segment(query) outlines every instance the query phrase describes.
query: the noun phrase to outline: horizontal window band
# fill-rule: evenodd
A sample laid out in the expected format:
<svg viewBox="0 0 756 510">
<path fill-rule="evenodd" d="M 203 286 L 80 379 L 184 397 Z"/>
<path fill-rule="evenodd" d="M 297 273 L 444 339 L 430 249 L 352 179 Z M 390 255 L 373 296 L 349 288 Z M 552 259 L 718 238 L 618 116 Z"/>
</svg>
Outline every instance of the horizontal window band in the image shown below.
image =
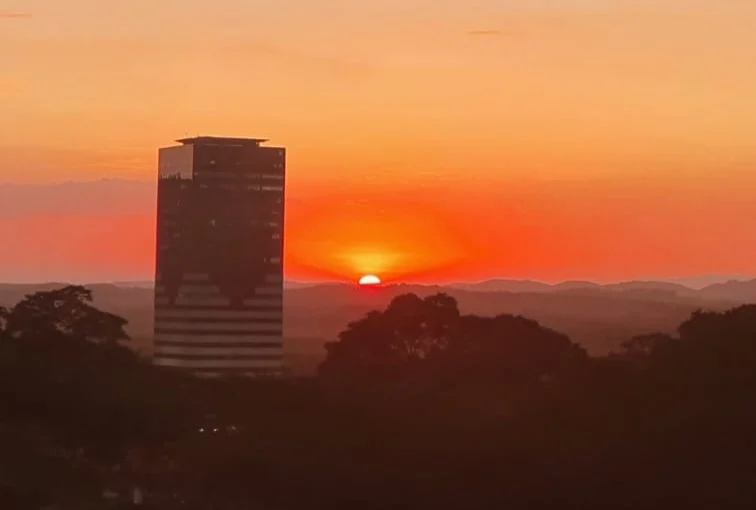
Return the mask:
<svg viewBox="0 0 756 510">
<path fill-rule="evenodd" d="M 168 357 L 154 357 L 153 364 L 160 366 L 213 371 L 217 369 L 231 369 L 248 371 L 258 369 L 263 369 L 280 370 L 284 364 L 282 358 L 260 360 L 258 359 L 223 359 L 219 360 L 201 359 L 179 359 Z"/>
<path fill-rule="evenodd" d="M 196 358 L 209 359 L 245 359 L 250 356 L 254 357 L 267 356 L 277 359 L 283 356 L 283 350 L 281 346 L 270 348 L 260 348 L 247 346 L 230 348 L 225 346 L 219 346 L 203 348 L 194 346 L 188 347 L 178 347 L 172 346 L 156 345 L 154 352 L 154 357 L 167 357 L 178 358 L 187 357 L 192 359 Z"/>
<path fill-rule="evenodd" d="M 212 306 L 231 306 L 231 299 L 223 296 L 206 296 L 202 297 L 196 296 L 190 297 L 178 296 L 174 299 L 174 303 L 178 305 Z M 159 297 L 168 300 L 168 296 L 164 296 L 156 295 L 156 302 Z"/>
<path fill-rule="evenodd" d="M 202 295 L 198 294 L 193 296 L 181 296 L 175 295 L 174 300 L 183 302 L 176 303 L 176 305 L 195 306 L 229 306 L 230 297 L 218 294 L 214 295 Z M 258 304 L 263 305 L 277 304 L 283 301 L 283 297 L 280 292 L 282 285 L 279 285 L 279 293 L 262 296 L 251 297 L 251 292 L 257 289 L 250 288 L 248 291 L 250 297 L 243 297 L 245 307 Z M 155 298 L 169 299 L 172 296 L 166 292 L 156 292 Z"/>
<path fill-rule="evenodd" d="M 276 295 L 267 295 L 263 297 L 253 298 L 245 298 L 241 301 L 237 301 L 237 305 L 233 304 L 230 298 L 219 296 L 209 296 L 211 299 L 196 297 L 190 298 L 177 296 L 173 299 L 174 303 L 172 306 L 181 307 L 206 307 L 210 309 L 214 308 L 228 308 L 234 306 L 241 309 L 248 308 L 254 306 L 269 306 L 278 305 L 283 302 L 283 297 L 280 293 Z M 155 297 L 157 303 L 169 302 L 172 297 L 168 294 L 158 293 Z M 217 299 L 220 297 L 224 299 Z"/>
<path fill-rule="evenodd" d="M 185 348 L 189 349 L 194 348 L 256 348 L 264 349 L 266 348 L 275 349 L 283 349 L 283 342 L 252 342 L 248 341 L 242 342 L 189 342 L 175 341 L 155 340 L 155 349 L 162 347 L 170 347 Z"/>
<path fill-rule="evenodd" d="M 272 302 L 268 304 L 259 304 L 238 306 L 228 305 L 200 305 L 172 304 L 157 302 L 155 304 L 156 311 L 161 310 L 175 310 L 198 311 L 219 311 L 252 312 L 279 311 L 283 310 L 283 301 L 279 302 Z"/>
<path fill-rule="evenodd" d="M 261 311 L 211 310 L 189 310 L 159 309 L 155 311 L 155 319 L 161 321 L 173 319 L 181 319 L 189 321 L 213 321 L 217 320 L 240 321 L 257 319 L 276 320 L 283 320 L 283 310 Z"/>
<path fill-rule="evenodd" d="M 185 330 L 161 328 L 155 328 L 154 332 L 156 336 L 159 335 L 183 335 L 200 337 L 201 336 L 252 336 L 256 335 L 267 336 L 282 336 L 282 329 L 258 330 L 207 330 L 189 329 Z"/>
<path fill-rule="evenodd" d="M 217 317 L 203 316 L 197 317 L 175 316 L 168 316 L 160 315 L 155 318 L 156 324 L 166 324 L 170 327 L 175 324 L 180 324 L 184 323 L 191 324 L 246 324 L 282 324 L 282 314 L 275 317 Z"/>
<path fill-rule="evenodd" d="M 195 293 L 204 293 L 206 296 L 211 297 L 221 295 L 220 287 L 209 280 L 205 282 L 188 282 L 180 284 L 176 287 L 178 292 Z M 164 291 L 164 287 L 161 287 L 161 291 Z"/>
<path fill-rule="evenodd" d="M 229 296 L 222 293 L 219 287 L 208 282 L 206 285 L 198 285 L 197 281 L 189 284 L 177 284 L 171 293 L 161 281 L 154 287 L 155 296 L 170 297 L 172 293 L 178 299 L 203 301 L 204 300 L 228 300 Z M 247 300 L 270 300 L 269 296 L 275 297 L 283 292 L 283 277 L 279 274 L 268 274 L 261 278 L 259 287 L 249 286 L 247 291 L 249 296 L 254 292 L 265 297 L 246 297 Z M 261 263 L 261 265 L 268 265 L 268 263 Z"/>
<path fill-rule="evenodd" d="M 215 378 L 227 376 L 238 376 L 254 378 L 269 377 L 277 377 L 285 374 L 284 368 L 233 368 L 218 367 L 210 369 L 192 369 L 193 375 L 200 377 Z"/>
<path fill-rule="evenodd" d="M 194 331 L 231 332 L 240 331 L 248 333 L 262 331 L 268 331 L 272 334 L 282 330 L 283 325 L 281 320 L 262 322 L 229 322 L 225 321 L 206 323 L 208 322 L 196 322 L 192 323 L 184 321 L 168 321 L 156 320 L 153 327 L 155 331 Z"/>
<path fill-rule="evenodd" d="M 230 355 L 206 355 L 184 354 L 161 354 L 160 356 L 156 356 L 156 358 L 164 359 L 187 360 L 227 361 L 281 361 L 284 355 L 266 354 Z"/>
<path fill-rule="evenodd" d="M 283 285 L 272 287 L 258 287 L 255 289 L 255 293 L 260 296 L 279 296 L 283 294 Z M 245 305 L 249 301 L 254 301 L 254 297 L 248 300 L 245 300 Z"/>
<path fill-rule="evenodd" d="M 191 344 L 203 343 L 204 344 L 223 345 L 227 343 L 246 342 L 246 343 L 265 342 L 280 343 L 284 340 L 282 335 L 266 335 L 253 332 L 243 336 L 218 334 L 219 335 L 194 335 L 190 333 L 178 334 L 156 334 L 154 338 L 155 342 L 177 342 Z"/>
<path fill-rule="evenodd" d="M 216 296 L 221 295 L 221 289 L 219 285 L 209 279 L 205 281 L 189 281 L 185 275 L 182 283 L 177 283 L 176 288 L 177 292 L 196 293 L 207 296 Z M 275 271 L 269 270 L 261 279 L 259 286 L 250 288 L 250 290 L 257 288 L 267 289 L 271 287 L 273 283 L 277 289 L 282 287 L 274 284 L 283 282 L 283 275 L 281 271 Z M 165 287 L 159 284 L 155 289 L 165 293 Z M 260 261 L 259 265 L 266 265 L 269 263 Z"/>
<path fill-rule="evenodd" d="M 257 374 L 262 373 L 280 373 L 284 366 L 277 366 L 275 367 L 271 366 L 269 367 L 217 367 L 209 369 L 198 368 L 194 370 L 201 371 L 211 371 L 221 373 L 228 372 L 249 371 L 253 371 Z"/>
</svg>

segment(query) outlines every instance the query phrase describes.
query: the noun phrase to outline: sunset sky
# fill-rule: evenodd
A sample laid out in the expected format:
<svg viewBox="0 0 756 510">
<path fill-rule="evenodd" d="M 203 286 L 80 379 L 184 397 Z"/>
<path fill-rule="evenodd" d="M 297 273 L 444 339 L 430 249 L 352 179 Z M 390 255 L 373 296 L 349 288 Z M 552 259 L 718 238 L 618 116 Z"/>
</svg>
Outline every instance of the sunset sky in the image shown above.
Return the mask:
<svg viewBox="0 0 756 510">
<path fill-rule="evenodd" d="M 189 134 L 263 137 L 288 148 L 287 275 L 293 279 L 352 279 L 370 271 L 390 281 L 474 280 L 491 277 L 613 280 L 712 273 L 756 273 L 756 2 L 739 0 L 282 0 L 3 0 L 0 4 L 0 183 L 0 238 L 12 241 L 0 250 L 0 279 L 149 279 L 153 273 L 156 149 Z"/>
</svg>

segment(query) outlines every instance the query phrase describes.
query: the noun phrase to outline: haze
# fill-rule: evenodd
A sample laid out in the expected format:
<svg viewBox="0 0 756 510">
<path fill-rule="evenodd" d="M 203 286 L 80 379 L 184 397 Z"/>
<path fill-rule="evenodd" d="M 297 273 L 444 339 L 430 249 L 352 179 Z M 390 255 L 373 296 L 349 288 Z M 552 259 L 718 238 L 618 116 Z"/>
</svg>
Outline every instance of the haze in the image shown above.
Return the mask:
<svg viewBox="0 0 756 510">
<path fill-rule="evenodd" d="M 545 279 L 590 278 L 600 280 L 713 273 L 753 273 L 756 244 L 752 232 L 756 117 L 756 30 L 756 6 L 738 0 L 574 1 L 524 2 L 504 1 L 337 1 L 137 0 L 107 4 L 97 0 L 15 0 L 0 9 L 0 180 L 16 184 L 0 186 L 0 237 L 14 240 L 0 255 L 0 279 L 149 278 L 153 270 L 156 149 L 186 134 L 218 134 L 265 137 L 289 149 L 286 269 L 290 278 L 353 279 L 364 273 L 377 273 L 386 281 L 442 281 L 500 276 Z"/>
</svg>

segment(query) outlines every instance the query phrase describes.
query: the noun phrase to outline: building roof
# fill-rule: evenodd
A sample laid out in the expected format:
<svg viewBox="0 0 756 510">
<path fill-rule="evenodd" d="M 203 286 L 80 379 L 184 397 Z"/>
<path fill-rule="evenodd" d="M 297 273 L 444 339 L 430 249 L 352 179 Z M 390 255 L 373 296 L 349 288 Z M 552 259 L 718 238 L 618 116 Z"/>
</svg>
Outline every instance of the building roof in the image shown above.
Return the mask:
<svg viewBox="0 0 756 510">
<path fill-rule="evenodd" d="M 250 145 L 259 146 L 260 144 L 269 141 L 266 139 L 231 137 L 201 136 L 196 137 L 186 138 L 177 140 L 177 142 L 187 145 L 209 144 L 216 145 Z"/>
</svg>

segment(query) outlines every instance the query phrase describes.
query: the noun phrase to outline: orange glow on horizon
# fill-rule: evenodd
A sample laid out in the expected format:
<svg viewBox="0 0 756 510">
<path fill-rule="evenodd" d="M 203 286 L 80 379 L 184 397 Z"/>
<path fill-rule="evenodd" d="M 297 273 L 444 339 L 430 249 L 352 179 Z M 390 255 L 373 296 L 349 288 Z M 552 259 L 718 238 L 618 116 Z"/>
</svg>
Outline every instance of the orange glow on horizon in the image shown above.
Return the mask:
<svg viewBox="0 0 756 510">
<path fill-rule="evenodd" d="M 651 182 L 644 180 L 582 184 L 513 181 L 499 185 L 445 187 L 441 184 L 373 190 L 343 184 L 305 192 L 296 186 L 287 197 L 284 268 L 287 280 L 356 282 L 364 274 L 379 274 L 384 283 L 434 283 L 478 280 L 497 277 L 554 281 L 568 279 L 615 279 L 712 274 L 752 274 L 756 239 L 741 233 L 749 231 L 756 209 L 747 185 L 735 190 L 726 179 L 704 187 L 697 181 L 679 182 L 671 180 Z M 0 201 L 0 237 L 14 240 L 0 254 L 0 267 L 13 268 L 1 279 L 19 281 L 79 279 L 84 281 L 149 280 L 154 276 L 155 237 L 154 182 L 126 186 L 85 184 L 75 196 L 61 188 L 42 188 L 43 195 L 5 194 Z"/>
<path fill-rule="evenodd" d="M 710 203 L 717 203 L 716 212 L 703 215 L 696 195 L 678 197 L 658 191 L 655 198 L 646 190 L 622 186 L 582 192 L 569 199 L 563 185 L 559 196 L 542 187 L 523 199 L 511 198 L 506 209 L 496 194 L 447 193 L 432 200 L 413 198 L 413 193 L 396 190 L 390 198 L 353 191 L 294 200 L 287 208 L 284 269 L 288 280 L 355 282 L 365 274 L 379 275 L 384 284 L 482 280 L 493 277 L 548 280 L 581 279 L 607 280 L 653 276 L 681 276 L 697 274 L 752 274 L 756 239 L 741 234 L 751 228 L 750 220 L 756 211 L 746 187 L 741 194 L 707 191 Z M 24 281 L 77 279 L 81 281 L 150 280 L 154 273 L 154 203 L 146 198 L 142 214 L 87 213 L 85 209 L 78 213 L 0 215 L 0 237 L 14 240 L 0 255 L 0 266 L 14 269 L 3 278 Z M 636 200 L 633 196 L 642 192 L 646 198 Z M 93 194 L 92 201 L 106 199 Z M 349 203 L 359 196 L 361 204 Z"/>
<path fill-rule="evenodd" d="M 287 220 L 289 227 L 286 245 L 288 267 L 308 266 L 320 273 L 332 273 L 338 280 L 355 281 L 365 274 L 379 274 L 384 281 L 402 281 L 433 268 L 439 271 L 464 259 L 467 247 L 459 229 L 448 219 L 449 213 L 432 204 L 408 202 L 400 197 L 380 197 L 370 193 L 360 194 L 361 203 L 357 203 L 347 194 L 325 196 L 290 208 Z"/>
<path fill-rule="evenodd" d="M 756 3 L 739 0 L 692 2 L 688 0 L 552 2 L 535 9 L 526 2 L 435 2 L 431 13 L 420 0 L 384 2 L 298 1 L 295 10 L 285 2 L 214 1 L 211 11 L 201 2 L 122 2 L 117 10 L 90 0 L 36 0 L 28 18 L 0 21 L 0 119 L 1 181 L 42 184 L 33 201 L 11 191 L 0 197 L 0 238 L 13 240 L 0 254 L 7 278 L 151 278 L 154 273 L 154 196 L 158 149 L 183 136 L 205 134 L 260 137 L 287 148 L 285 262 L 286 279 L 355 282 L 364 274 L 379 274 L 384 282 L 440 282 L 504 277 L 554 280 L 576 278 L 606 279 L 717 273 L 756 273 L 753 229 L 756 149 L 752 126 L 756 124 L 756 66 L 743 65 L 756 60 Z M 129 179 L 131 184 L 73 196 L 63 183 L 115 178 Z"/>
</svg>

